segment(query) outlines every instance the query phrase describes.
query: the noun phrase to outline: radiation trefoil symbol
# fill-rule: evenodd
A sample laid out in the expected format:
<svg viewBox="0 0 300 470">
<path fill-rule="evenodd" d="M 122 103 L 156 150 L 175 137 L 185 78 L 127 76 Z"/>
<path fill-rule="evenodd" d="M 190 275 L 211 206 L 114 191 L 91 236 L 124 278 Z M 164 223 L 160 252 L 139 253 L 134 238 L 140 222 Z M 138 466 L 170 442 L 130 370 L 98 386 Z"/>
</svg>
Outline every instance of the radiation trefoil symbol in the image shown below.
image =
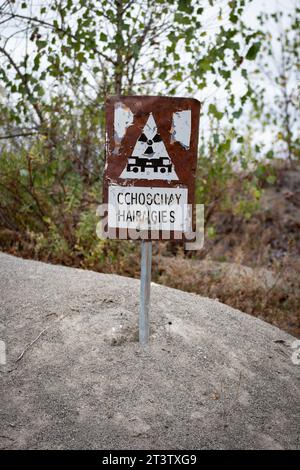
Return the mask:
<svg viewBox="0 0 300 470">
<path fill-rule="evenodd" d="M 131 156 L 128 159 L 127 165 L 119 177 L 125 179 L 146 179 L 169 180 L 177 180 L 179 179 L 160 135 L 157 130 L 157 125 L 151 112 L 150 115 L 145 125 L 141 134 L 136 143 Z"/>
</svg>

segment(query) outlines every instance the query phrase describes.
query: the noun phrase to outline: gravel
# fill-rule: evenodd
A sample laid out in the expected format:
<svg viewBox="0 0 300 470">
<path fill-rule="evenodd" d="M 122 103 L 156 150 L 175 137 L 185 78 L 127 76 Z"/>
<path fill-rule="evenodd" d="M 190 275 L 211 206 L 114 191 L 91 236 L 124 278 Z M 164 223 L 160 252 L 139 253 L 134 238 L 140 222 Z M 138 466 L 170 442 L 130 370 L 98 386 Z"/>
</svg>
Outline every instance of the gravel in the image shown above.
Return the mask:
<svg viewBox="0 0 300 470">
<path fill-rule="evenodd" d="M 211 299 L 154 284 L 151 289 L 151 342 L 145 347 L 140 346 L 138 340 L 139 280 L 53 265 L 18 258 L 0 253 L 0 339 L 6 343 L 6 364 L 0 365 L 0 448 L 5 449 L 294 449 L 300 447 L 299 427 L 300 419 L 299 365 L 292 364 L 293 337 L 275 327 Z"/>
</svg>

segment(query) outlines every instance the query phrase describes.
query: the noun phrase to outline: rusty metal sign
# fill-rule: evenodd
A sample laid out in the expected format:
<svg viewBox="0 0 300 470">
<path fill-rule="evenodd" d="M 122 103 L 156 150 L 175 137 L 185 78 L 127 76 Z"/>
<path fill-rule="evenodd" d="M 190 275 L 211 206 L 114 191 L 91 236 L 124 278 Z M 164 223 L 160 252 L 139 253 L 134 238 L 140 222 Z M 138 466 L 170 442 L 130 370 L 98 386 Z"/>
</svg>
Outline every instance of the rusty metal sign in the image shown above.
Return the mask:
<svg viewBox="0 0 300 470">
<path fill-rule="evenodd" d="M 185 98 L 141 96 L 117 96 L 108 98 L 106 105 L 106 160 L 104 178 L 103 202 L 108 204 L 107 232 L 109 238 L 133 238 L 127 234 L 133 230 L 141 234 L 141 239 L 174 239 L 194 230 L 194 224 L 192 206 L 194 202 L 200 104 L 197 100 Z"/>
</svg>

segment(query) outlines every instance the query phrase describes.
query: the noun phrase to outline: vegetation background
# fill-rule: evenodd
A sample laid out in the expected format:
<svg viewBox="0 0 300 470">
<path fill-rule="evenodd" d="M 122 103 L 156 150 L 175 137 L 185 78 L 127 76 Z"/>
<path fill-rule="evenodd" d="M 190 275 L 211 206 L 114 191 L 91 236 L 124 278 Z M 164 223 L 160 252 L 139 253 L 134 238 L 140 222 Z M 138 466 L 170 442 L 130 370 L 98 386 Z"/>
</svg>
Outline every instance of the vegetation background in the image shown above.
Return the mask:
<svg viewBox="0 0 300 470">
<path fill-rule="evenodd" d="M 200 252 L 185 252 L 181 244 L 159 242 L 154 246 L 153 281 L 209 296 L 273 323 L 296 336 L 300 336 L 300 283 L 299 279 L 300 229 L 299 48 L 299 3 L 295 0 L 283 5 L 274 1 L 263 4 L 254 0 L 103 0 L 27 1 L 1 0 L 0 9 L 0 249 L 15 255 L 94 270 L 139 277 L 139 243 L 99 240 L 96 236 L 96 209 L 102 198 L 102 178 L 105 145 L 103 105 L 108 94 L 155 94 L 198 97 L 202 102 L 196 202 L 205 204 L 205 246 Z"/>
</svg>

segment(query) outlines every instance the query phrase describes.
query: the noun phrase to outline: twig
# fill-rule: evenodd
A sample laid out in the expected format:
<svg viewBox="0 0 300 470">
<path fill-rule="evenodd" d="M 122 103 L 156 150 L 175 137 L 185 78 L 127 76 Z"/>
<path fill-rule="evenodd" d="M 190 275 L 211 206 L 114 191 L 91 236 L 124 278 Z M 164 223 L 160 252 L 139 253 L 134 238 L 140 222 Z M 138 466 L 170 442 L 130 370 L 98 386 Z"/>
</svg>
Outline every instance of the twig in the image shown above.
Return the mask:
<svg viewBox="0 0 300 470">
<path fill-rule="evenodd" d="M 13 138 L 20 137 L 25 137 L 29 136 L 38 135 L 38 132 L 25 132 L 27 133 L 10 134 L 6 135 L 2 135 L 0 136 L 0 140 Z"/>
<path fill-rule="evenodd" d="M 62 320 L 70 313 L 66 313 L 58 318 L 51 324 L 49 325 L 40 332 L 37 336 L 31 343 L 27 344 L 25 348 L 16 360 L 15 363 L 16 363 L 22 359 L 24 355 L 30 347 L 34 345 L 42 335 L 42 334 L 50 328 L 54 326 L 55 324 L 61 320 Z"/>
<path fill-rule="evenodd" d="M 26 352 L 41 336 L 51 325 L 49 325 L 49 326 L 42 330 L 38 335 L 31 343 L 27 344 L 25 348 L 16 360 L 16 363 L 21 360 Z"/>
</svg>

